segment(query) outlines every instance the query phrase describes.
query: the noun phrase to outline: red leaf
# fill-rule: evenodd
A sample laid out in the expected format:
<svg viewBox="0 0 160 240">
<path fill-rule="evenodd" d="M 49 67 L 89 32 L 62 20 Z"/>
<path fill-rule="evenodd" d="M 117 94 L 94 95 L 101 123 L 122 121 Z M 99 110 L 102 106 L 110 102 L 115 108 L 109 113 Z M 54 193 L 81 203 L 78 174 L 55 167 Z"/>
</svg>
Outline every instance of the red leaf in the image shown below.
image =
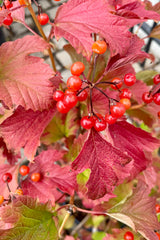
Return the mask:
<svg viewBox="0 0 160 240">
<path fill-rule="evenodd" d="M 43 151 L 40 155 L 35 158 L 34 163 L 29 163 L 30 172 L 27 178 L 27 179 L 22 182 L 22 188 L 24 195 L 28 195 L 34 198 L 38 197 L 39 198 L 41 202 L 47 202 L 49 198 L 53 203 L 55 202 L 55 198 L 59 197 L 58 191 L 56 194 L 56 189 L 58 188 L 62 191 L 72 195 L 76 186 L 76 180 L 75 173 L 72 173 L 69 166 L 65 167 L 61 167 L 55 163 L 57 161 L 61 159 L 63 155 L 63 152 L 59 152 L 56 150 L 49 150 L 47 151 Z M 41 178 L 39 182 L 33 182 L 30 178 L 31 174 L 36 172 L 38 172 L 41 174 Z"/>
<path fill-rule="evenodd" d="M 3 158 L 6 159 L 8 159 L 6 160 L 10 163 L 8 164 L 14 165 L 18 160 L 19 157 L 20 159 L 20 154 L 14 154 L 13 150 L 8 150 L 4 141 L 3 142 L 3 138 L 0 137 L 0 147 L 2 151 Z"/>
<path fill-rule="evenodd" d="M 19 152 L 22 147 L 24 147 L 24 154 L 31 160 L 33 159 L 40 142 L 40 137 L 43 131 L 48 124 L 51 120 L 54 115 L 55 111 L 55 107 L 49 111 L 45 110 L 41 112 L 39 111 L 34 112 L 31 109 L 26 111 L 20 106 L 21 107 L 18 107 L 14 114 L 5 120 L 0 126 L 0 132 L 2 136 L 3 137 L 8 149 L 15 149 L 16 152 Z"/>
<path fill-rule="evenodd" d="M 137 174 L 145 169 L 148 165 L 150 161 L 147 158 L 144 153 L 146 151 L 150 152 L 159 147 L 159 141 L 155 138 L 154 138 L 148 133 L 139 128 L 137 128 L 132 125 L 128 123 L 123 121 L 121 121 L 109 126 L 109 132 L 111 137 L 112 137 L 114 145 L 118 148 L 123 152 L 125 152 L 134 159 L 131 175 L 133 179 Z"/>
<path fill-rule="evenodd" d="M 155 198 L 152 198 L 148 196 L 150 192 L 149 187 L 143 183 L 145 182 L 139 182 L 137 187 L 134 191 L 132 196 L 128 198 L 126 202 L 117 206 L 114 207 L 108 211 L 108 215 L 124 223 L 140 233 L 145 239 L 150 240 L 157 240 L 157 236 L 154 231 L 155 230 L 159 230 L 160 228 L 160 223 L 158 223 L 158 220 L 156 214 L 155 205 L 156 203 Z"/>
<path fill-rule="evenodd" d="M 123 67 L 124 67 L 129 64 L 131 64 L 138 61 L 142 60 L 146 58 L 150 58 L 150 55 L 142 51 L 141 50 L 144 44 L 144 41 L 140 39 L 135 35 L 131 37 L 130 45 L 125 53 L 126 54 L 118 54 L 113 57 L 110 58 L 107 66 L 106 69 L 107 72 L 111 72 Z M 125 71 L 124 74 L 126 73 Z"/>
<path fill-rule="evenodd" d="M 47 109 L 52 105 L 53 85 L 49 80 L 53 75 L 53 72 L 50 67 L 46 64 L 38 57 L 28 56 L 30 54 L 38 51 L 42 51 L 48 47 L 47 43 L 39 37 L 35 36 L 27 36 L 19 40 L 14 41 L 5 43 L 0 46 L 0 63 L 1 67 L 0 72 L 0 94 L 1 98 L 8 107 L 12 107 L 15 105 L 22 105 L 26 109 L 40 110 Z"/>
<path fill-rule="evenodd" d="M 25 22 L 25 11 L 24 7 L 19 7 L 21 6 L 19 2 L 20 1 L 14 1 L 16 2 L 12 2 L 13 6 L 11 9 L 11 15 L 14 21 L 20 22 L 23 23 Z M 18 7 L 20 8 L 17 8 Z M 15 9 L 17 10 L 14 10 Z"/>
<path fill-rule="evenodd" d="M 91 48 L 93 41 L 91 37 L 91 33 L 97 33 L 104 37 L 109 45 L 112 55 L 114 55 L 118 53 L 122 54 L 122 53 L 129 45 L 131 35 L 128 31 L 128 27 L 121 17 L 111 14 L 107 1 L 99 0 L 70 0 L 64 4 L 58 9 L 56 17 L 54 21 L 54 25 L 55 35 L 57 39 L 61 37 L 66 38 L 77 51 L 78 53 L 83 52 L 81 53 L 89 59 L 91 55 Z"/>
<path fill-rule="evenodd" d="M 126 18 L 127 22 L 131 25 L 129 26 L 133 26 L 139 23 L 148 20 L 146 19 L 160 20 L 160 15 L 157 13 L 153 11 L 149 11 L 145 9 L 145 4 L 139 1 L 135 1 L 131 2 L 129 0 L 127 5 L 125 2 L 124 4 L 122 0 L 122 6 L 118 9 L 116 13 L 120 16 Z M 119 1 L 120 3 L 120 0 L 115 2 L 117 5 Z"/>
<path fill-rule="evenodd" d="M 98 133 L 94 130 L 91 130 L 87 139 L 80 153 L 77 157 L 72 164 L 72 168 L 76 171 L 81 172 L 87 168 L 91 168 L 91 173 L 88 181 L 86 186 L 88 187 L 88 197 L 92 199 L 96 199 L 104 196 L 105 194 L 113 192 L 115 186 L 120 184 L 126 178 L 130 175 L 130 171 L 133 163 L 129 163 L 131 160 L 126 154 L 114 147 L 108 142 Z"/>
</svg>

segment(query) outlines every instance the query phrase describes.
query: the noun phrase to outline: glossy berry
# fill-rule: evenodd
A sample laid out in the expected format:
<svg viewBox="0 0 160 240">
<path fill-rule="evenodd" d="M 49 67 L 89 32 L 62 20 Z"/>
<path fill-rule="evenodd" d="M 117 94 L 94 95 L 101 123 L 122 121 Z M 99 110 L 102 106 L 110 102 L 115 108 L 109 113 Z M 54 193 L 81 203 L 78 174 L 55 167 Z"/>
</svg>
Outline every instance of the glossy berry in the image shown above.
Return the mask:
<svg viewBox="0 0 160 240">
<path fill-rule="evenodd" d="M 41 177 L 40 173 L 32 173 L 31 178 L 32 181 L 34 182 L 38 182 L 39 181 Z"/>
<path fill-rule="evenodd" d="M 120 98 L 120 103 L 122 103 L 125 107 L 126 110 L 130 108 L 131 107 L 131 103 L 130 99 L 126 98 L 122 98 L 121 100 Z"/>
<path fill-rule="evenodd" d="M 92 51 L 98 54 L 102 54 L 106 52 L 107 48 L 107 45 L 105 41 L 101 40 L 98 40 L 94 42 L 92 46 Z"/>
<path fill-rule="evenodd" d="M 57 101 L 63 100 L 64 96 L 64 92 L 60 91 L 62 90 L 58 90 L 54 92 L 53 94 L 53 98 L 56 102 Z"/>
<path fill-rule="evenodd" d="M 78 101 L 85 101 L 86 100 L 88 96 L 88 93 L 85 89 L 77 95 Z"/>
<path fill-rule="evenodd" d="M 157 237 L 158 235 L 159 240 L 160 240 L 160 233 L 156 232 Z"/>
<path fill-rule="evenodd" d="M 26 176 L 29 172 L 29 170 L 30 170 L 28 166 L 24 165 L 23 165 L 19 168 L 19 172 L 22 176 Z"/>
<path fill-rule="evenodd" d="M 121 79 L 119 78 L 115 78 L 110 81 L 113 83 L 115 83 L 115 85 L 111 85 L 111 88 L 115 90 L 120 89 L 122 87 L 122 83 L 123 84 Z"/>
<path fill-rule="evenodd" d="M 156 93 L 153 97 L 153 100 L 155 104 L 160 105 L 160 93 Z"/>
<path fill-rule="evenodd" d="M 47 24 L 49 20 L 49 16 L 45 13 L 40 13 L 42 14 L 39 14 L 37 18 L 38 18 L 39 23 L 42 25 L 46 25 Z"/>
<path fill-rule="evenodd" d="M 79 90 L 81 88 L 82 84 L 82 80 L 77 76 L 72 76 L 68 78 L 67 83 L 67 87 L 72 90 L 75 91 Z"/>
<path fill-rule="evenodd" d="M 136 76 L 135 75 L 131 73 L 126 73 L 128 74 L 125 74 L 124 78 L 124 82 L 127 86 L 131 86 L 135 84 L 136 80 Z"/>
<path fill-rule="evenodd" d="M 74 63 L 73 63 L 71 67 L 71 71 L 72 75 L 80 76 L 85 69 L 85 65 L 81 62 L 76 62 Z"/>
<path fill-rule="evenodd" d="M 156 213 L 160 213 L 160 204 L 156 204 Z"/>
<path fill-rule="evenodd" d="M 16 189 L 15 194 L 19 195 L 19 196 L 23 195 L 23 190 L 21 188 L 17 188 L 19 189 Z"/>
<path fill-rule="evenodd" d="M 101 131 L 105 130 L 107 125 L 106 126 L 106 122 L 102 116 L 98 114 L 98 117 L 100 118 L 95 118 L 94 122 L 94 126 L 95 130 L 99 132 L 100 131 Z"/>
<path fill-rule="evenodd" d="M 78 100 L 76 94 L 74 93 L 70 94 L 66 94 L 64 97 L 63 102 L 66 107 L 70 109 L 74 107 L 77 103 Z"/>
<path fill-rule="evenodd" d="M 71 89 L 66 89 L 65 91 L 65 95 L 68 94 L 72 94 L 76 92 Z"/>
<path fill-rule="evenodd" d="M 126 110 L 124 105 L 123 104 L 118 102 L 116 105 L 112 105 L 110 108 L 111 115 L 114 117 L 119 118 L 123 116 Z"/>
<path fill-rule="evenodd" d="M 6 17 L 5 18 L 3 21 L 3 25 L 4 24 L 8 26 L 12 24 L 13 20 L 13 18 L 9 15 Z"/>
<path fill-rule="evenodd" d="M 61 99 L 60 101 L 58 101 L 56 105 L 57 109 L 60 113 L 69 113 L 67 112 L 71 109 L 67 107 Z"/>
<path fill-rule="evenodd" d="M 121 91 L 119 95 L 120 99 L 122 98 L 126 98 L 130 99 L 132 95 L 131 91 L 129 89 L 125 88 L 123 89 L 121 89 Z"/>
<path fill-rule="evenodd" d="M 4 202 L 4 198 L 1 194 L 0 197 L 0 205 Z"/>
<path fill-rule="evenodd" d="M 158 85 L 156 84 L 160 83 L 160 74 L 157 74 L 153 79 L 154 84 Z"/>
<path fill-rule="evenodd" d="M 148 92 L 144 92 L 142 96 L 142 100 L 146 103 L 147 103 L 147 104 L 152 102 L 153 100 L 153 99 L 152 95 Z"/>
<path fill-rule="evenodd" d="M 8 0 L 4 0 L 4 6 L 8 9 L 13 7 L 13 3 Z"/>
<path fill-rule="evenodd" d="M 2 178 L 3 182 L 9 182 L 7 183 L 11 182 L 12 178 L 12 177 L 11 173 L 7 173 L 3 174 Z"/>
<path fill-rule="evenodd" d="M 117 120 L 117 118 L 112 116 L 111 114 L 106 114 L 105 117 L 105 121 L 109 124 L 114 124 Z"/>
<path fill-rule="evenodd" d="M 134 240 L 134 236 L 132 232 L 128 231 L 124 234 L 124 240 Z"/>
<path fill-rule="evenodd" d="M 85 116 L 83 117 L 82 118 L 80 122 L 80 124 L 84 129 L 88 129 L 87 130 L 92 128 L 94 125 L 94 118 L 93 117 Z"/>
</svg>

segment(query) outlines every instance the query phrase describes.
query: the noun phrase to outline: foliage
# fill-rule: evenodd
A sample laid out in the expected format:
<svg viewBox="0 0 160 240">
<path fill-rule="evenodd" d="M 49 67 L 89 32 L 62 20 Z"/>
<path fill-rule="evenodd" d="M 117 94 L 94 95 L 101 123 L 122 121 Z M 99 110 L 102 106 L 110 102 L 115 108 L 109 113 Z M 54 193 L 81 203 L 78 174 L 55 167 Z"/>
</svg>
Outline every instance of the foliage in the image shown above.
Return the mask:
<svg viewBox="0 0 160 240">
<path fill-rule="evenodd" d="M 0 26 L 9 28 L 12 23 L 18 28 L 17 22 L 21 23 L 23 27 L 29 29 L 31 34 L 19 39 L 3 43 L 0 47 L 0 184 L 0 240 L 39 240 L 61 239 L 70 240 L 79 239 L 126 240 L 126 231 L 137 240 L 143 239 L 152 240 L 158 240 L 160 231 L 160 159 L 158 153 L 160 142 L 159 138 L 160 108 L 160 73 L 151 69 L 135 73 L 134 64 L 147 58 L 154 62 L 154 56 L 142 51 L 145 41 L 136 34 L 130 33 L 130 28 L 151 19 L 157 22 L 160 20 L 160 2 L 153 7 L 150 1 L 128 0 L 67 0 L 62 4 L 59 0 L 54 0 L 52 4 L 60 3 L 53 23 L 48 15 L 42 12 L 40 1 L 20 0 L 13 1 L 3 0 L 0 9 Z M 74 64 L 68 72 L 68 79 L 63 79 L 61 73 L 57 71 L 53 55 L 56 50 L 54 39 L 64 38 L 69 42 L 63 48 L 70 56 Z M 28 9 L 39 31 L 39 35 L 27 25 L 25 17 L 26 9 Z M 147 37 L 160 38 L 160 28 L 158 24 Z M 50 31 L 47 37 L 44 32 L 42 26 L 47 24 Z M 50 57 L 50 64 L 44 62 L 43 56 L 44 52 Z M 38 7 L 38 16 L 33 12 L 33 3 Z M 27 166 L 27 172 L 23 174 L 21 170 Z M 41 52 L 41 57 L 37 57 L 37 52 Z"/>
</svg>

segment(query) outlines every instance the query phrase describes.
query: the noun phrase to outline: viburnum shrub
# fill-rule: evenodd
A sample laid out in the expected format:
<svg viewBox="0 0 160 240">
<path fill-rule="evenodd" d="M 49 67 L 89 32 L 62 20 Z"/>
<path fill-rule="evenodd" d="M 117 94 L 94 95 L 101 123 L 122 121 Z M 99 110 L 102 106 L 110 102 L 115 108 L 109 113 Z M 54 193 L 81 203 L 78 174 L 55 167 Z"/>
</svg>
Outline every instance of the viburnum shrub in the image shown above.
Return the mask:
<svg viewBox="0 0 160 240">
<path fill-rule="evenodd" d="M 5 0 L 0 3 L 0 26 L 10 29 L 14 23 L 14 29 L 19 28 L 19 23 L 31 33 L 22 38 L 3 43 L 0 47 L 0 188 L 0 240 L 55 240 L 59 239 L 70 240 L 123 240 L 139 240 L 143 239 L 152 240 L 160 240 L 160 161 L 159 154 L 160 140 L 160 72 L 150 69 L 144 70 L 136 73 L 133 63 L 146 60 L 154 61 L 154 56 L 142 51 L 146 43 L 138 35 L 140 26 L 135 34 L 131 33 L 130 28 L 151 19 L 157 22 L 160 20 L 160 2 L 153 6 L 150 1 L 130 0 L 72 0 L 64 1 L 54 0 L 50 1 L 50 5 L 57 6 L 56 16 L 52 8 L 48 14 L 41 7 L 42 1 L 20 0 L 15 1 Z M 58 50 L 55 39 L 63 38 L 69 43 L 64 46 L 64 50 L 70 55 L 72 62 L 68 68 L 68 77 L 63 78 L 62 73 L 57 71 L 53 53 Z M 50 64 L 44 62 L 43 58 L 35 56 L 38 51 L 46 54 L 50 59 Z M 158 24 L 152 31 L 148 37 L 159 37 L 160 28 Z M 26 14 L 30 13 L 35 26 L 28 26 L 25 18 Z M 44 33 L 43 25 L 47 25 L 48 34 Z M 36 27 L 40 33 L 33 32 Z"/>
</svg>

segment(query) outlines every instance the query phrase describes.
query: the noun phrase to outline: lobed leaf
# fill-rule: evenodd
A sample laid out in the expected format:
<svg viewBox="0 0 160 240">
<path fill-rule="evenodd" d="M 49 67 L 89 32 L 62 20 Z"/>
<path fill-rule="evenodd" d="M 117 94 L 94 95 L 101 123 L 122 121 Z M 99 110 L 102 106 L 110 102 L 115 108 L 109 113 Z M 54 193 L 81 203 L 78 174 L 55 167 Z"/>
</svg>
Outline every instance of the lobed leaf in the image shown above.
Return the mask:
<svg viewBox="0 0 160 240">
<path fill-rule="evenodd" d="M 44 50 L 50 46 L 44 40 L 37 36 L 25 36 L 24 38 L 2 44 L 0 47 L 0 99 L 10 108 L 20 105 L 24 107 L 26 110 L 31 109 L 35 111 L 38 110 L 42 111 L 42 110 L 50 108 L 52 106 L 53 102 L 52 98 L 54 86 L 49 80 L 53 75 L 54 73 L 48 64 L 43 63 L 43 60 L 37 57 L 29 56 L 28 55 L 35 52 Z"/>
<path fill-rule="evenodd" d="M 102 135 L 98 133 L 94 130 L 91 130 L 86 141 L 85 142 L 82 149 L 77 158 L 73 161 L 72 166 L 73 169 L 79 172 L 81 172 L 88 168 L 92 170 L 88 181 L 86 187 L 87 185 L 88 190 L 87 194 L 89 198 L 94 199 L 102 198 L 105 194 L 113 192 L 115 186 L 119 185 L 126 178 L 130 176 L 130 171 L 132 167 L 132 162 L 130 163 L 131 159 L 124 153 L 118 149 L 114 147 L 102 137 Z"/>
</svg>

